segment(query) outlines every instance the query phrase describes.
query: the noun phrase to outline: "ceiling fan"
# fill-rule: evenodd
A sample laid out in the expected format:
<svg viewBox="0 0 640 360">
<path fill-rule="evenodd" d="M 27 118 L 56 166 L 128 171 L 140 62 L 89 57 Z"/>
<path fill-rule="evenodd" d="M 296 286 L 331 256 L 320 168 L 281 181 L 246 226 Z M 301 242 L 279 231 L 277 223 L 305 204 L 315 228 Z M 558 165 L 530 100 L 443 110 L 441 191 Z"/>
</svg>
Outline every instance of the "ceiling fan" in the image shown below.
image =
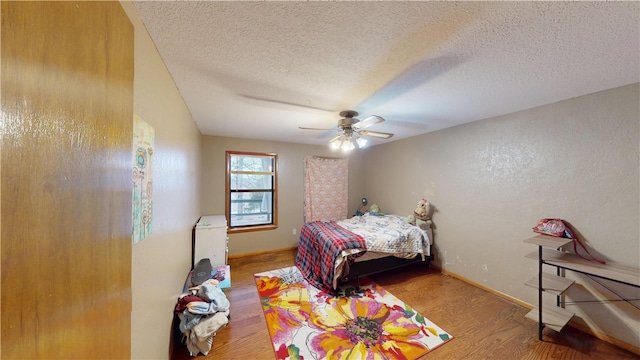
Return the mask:
<svg viewBox="0 0 640 360">
<path fill-rule="evenodd" d="M 337 129 L 327 129 L 300 127 L 300 129 L 309 130 L 332 130 L 341 131 L 342 133 L 330 139 L 328 142 L 332 148 L 347 151 L 353 150 L 356 147 L 361 148 L 367 145 L 367 141 L 364 137 L 371 137 L 387 139 L 393 136 L 393 133 L 377 132 L 364 129 L 376 124 L 385 121 L 382 117 L 372 115 L 361 120 L 354 118 L 360 114 L 353 110 L 344 110 L 338 114 L 343 118 L 339 120 Z"/>
</svg>

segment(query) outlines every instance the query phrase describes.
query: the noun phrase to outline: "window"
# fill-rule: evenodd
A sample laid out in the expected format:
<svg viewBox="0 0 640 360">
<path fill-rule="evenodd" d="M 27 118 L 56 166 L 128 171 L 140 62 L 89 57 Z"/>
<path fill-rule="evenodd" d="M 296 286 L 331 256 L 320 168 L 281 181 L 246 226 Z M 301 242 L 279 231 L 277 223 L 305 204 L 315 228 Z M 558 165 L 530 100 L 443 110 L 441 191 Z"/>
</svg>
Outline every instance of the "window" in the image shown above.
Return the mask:
<svg viewBox="0 0 640 360">
<path fill-rule="evenodd" d="M 226 151 L 226 215 L 229 222 L 229 232 L 237 232 L 273 229 L 277 228 L 277 155 L 269 153 L 259 153 Z"/>
</svg>

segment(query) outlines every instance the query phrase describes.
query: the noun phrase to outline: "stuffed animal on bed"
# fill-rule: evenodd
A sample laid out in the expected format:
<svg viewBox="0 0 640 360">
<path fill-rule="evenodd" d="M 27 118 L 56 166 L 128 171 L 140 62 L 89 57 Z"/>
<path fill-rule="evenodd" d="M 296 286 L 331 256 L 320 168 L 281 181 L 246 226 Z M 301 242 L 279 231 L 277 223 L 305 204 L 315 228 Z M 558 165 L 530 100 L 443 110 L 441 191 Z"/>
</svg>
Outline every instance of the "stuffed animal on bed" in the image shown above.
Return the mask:
<svg viewBox="0 0 640 360">
<path fill-rule="evenodd" d="M 369 214 L 371 215 L 378 216 L 382 216 L 384 215 L 377 204 L 372 204 L 369 210 Z"/>
<path fill-rule="evenodd" d="M 424 199 L 420 199 L 415 210 L 414 209 L 414 213 L 406 218 L 406 222 L 410 224 L 415 225 L 423 229 L 431 228 L 432 222 L 429 216 L 431 209 L 430 202 L 429 204 L 428 200 L 423 198 Z"/>
<path fill-rule="evenodd" d="M 415 210 L 414 211 L 414 215 L 415 217 L 424 221 L 427 221 L 430 210 L 430 204 L 427 199 L 421 198 L 423 199 L 420 199 Z"/>
</svg>

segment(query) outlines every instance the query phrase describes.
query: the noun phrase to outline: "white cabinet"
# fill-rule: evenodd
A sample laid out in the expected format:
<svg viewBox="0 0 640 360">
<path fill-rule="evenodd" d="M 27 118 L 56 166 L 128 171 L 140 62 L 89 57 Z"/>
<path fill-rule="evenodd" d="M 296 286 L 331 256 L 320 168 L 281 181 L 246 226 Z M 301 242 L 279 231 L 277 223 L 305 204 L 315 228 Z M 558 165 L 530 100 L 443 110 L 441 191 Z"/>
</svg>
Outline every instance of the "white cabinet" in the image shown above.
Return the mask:
<svg viewBox="0 0 640 360">
<path fill-rule="evenodd" d="M 210 215 L 208 216 L 202 216 L 196 225 L 194 233 L 193 256 L 194 263 L 197 264 L 200 259 L 209 258 L 212 266 L 227 264 L 228 243 L 227 230 L 227 223 L 224 215 Z"/>
</svg>

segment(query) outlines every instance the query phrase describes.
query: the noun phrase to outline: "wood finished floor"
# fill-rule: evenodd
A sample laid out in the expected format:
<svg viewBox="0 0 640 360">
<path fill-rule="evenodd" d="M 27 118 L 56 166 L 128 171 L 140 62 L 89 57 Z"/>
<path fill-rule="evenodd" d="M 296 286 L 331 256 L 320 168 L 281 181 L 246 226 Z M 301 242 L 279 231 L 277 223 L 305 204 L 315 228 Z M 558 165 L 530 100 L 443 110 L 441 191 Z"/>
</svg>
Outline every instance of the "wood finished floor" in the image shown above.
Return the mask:
<svg viewBox="0 0 640 360">
<path fill-rule="evenodd" d="M 589 359 L 640 359 L 639 356 L 570 327 L 566 327 L 560 333 L 547 329 L 543 331 L 544 338 L 542 342 L 537 338 L 537 324 L 523 317 L 530 310 L 457 279 L 426 268 L 418 264 L 393 273 L 375 275 L 371 278 L 390 292 L 454 336 L 454 339 L 425 355 L 420 359 Z M 194 359 L 275 359 L 273 350 L 253 279 L 253 273 L 271 270 L 293 265 L 295 257 L 295 250 L 230 259 L 232 288 L 224 290 L 231 304 L 231 318 L 229 324 L 218 332 L 214 339 L 213 347 L 208 356 L 199 355 Z M 179 335 L 175 332 L 169 351 L 171 360 L 193 359 L 184 345 L 179 343 Z"/>
</svg>

